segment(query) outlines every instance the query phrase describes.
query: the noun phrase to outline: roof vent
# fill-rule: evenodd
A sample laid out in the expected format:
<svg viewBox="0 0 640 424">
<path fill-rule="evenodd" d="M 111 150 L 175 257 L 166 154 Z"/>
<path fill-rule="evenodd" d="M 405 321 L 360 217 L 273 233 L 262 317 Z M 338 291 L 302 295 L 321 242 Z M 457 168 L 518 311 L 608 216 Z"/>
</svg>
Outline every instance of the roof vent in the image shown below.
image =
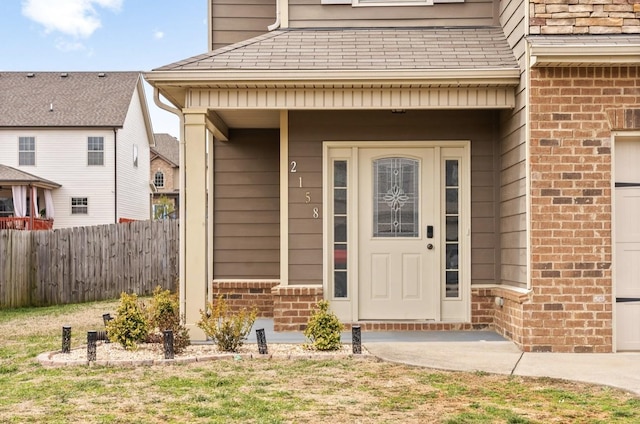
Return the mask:
<svg viewBox="0 0 640 424">
<path fill-rule="evenodd" d="M 32 78 L 36 75 L 33 73 L 28 73 L 27 76 L 28 78 Z"/>
<path fill-rule="evenodd" d="M 62 78 L 64 78 L 68 77 L 68 73 L 64 72 L 60 74 L 61 79 Z"/>
<path fill-rule="evenodd" d="M 100 73 L 98 73 L 98 77 L 101 78 L 107 77 L 106 76 L 106 74 L 102 72 Z"/>
</svg>

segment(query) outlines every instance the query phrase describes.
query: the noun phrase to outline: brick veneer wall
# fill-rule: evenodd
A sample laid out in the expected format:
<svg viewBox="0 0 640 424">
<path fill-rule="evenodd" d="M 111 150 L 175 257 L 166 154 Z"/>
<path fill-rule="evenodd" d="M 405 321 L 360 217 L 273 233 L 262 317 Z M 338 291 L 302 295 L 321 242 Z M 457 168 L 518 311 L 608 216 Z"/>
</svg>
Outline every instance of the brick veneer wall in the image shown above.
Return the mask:
<svg viewBox="0 0 640 424">
<path fill-rule="evenodd" d="M 297 331 L 304 330 L 317 302 L 323 299 L 323 290 L 322 286 L 277 286 L 272 289 L 274 317 L 274 331 Z"/>
<path fill-rule="evenodd" d="M 640 34 L 640 0 L 530 0 L 529 4 L 530 10 L 530 34 Z"/>
<path fill-rule="evenodd" d="M 280 283 L 276 281 L 214 281 L 211 286 L 210 293 L 213 299 L 222 294 L 226 301 L 232 311 L 238 311 L 244 308 L 249 309 L 255 306 L 258 310 L 258 316 L 263 317 L 274 317 L 274 301 L 271 289 Z"/>
<path fill-rule="evenodd" d="M 522 304 L 522 346 L 525 351 L 582 352 L 612 352 L 612 236 L 611 232 L 612 210 L 611 168 L 612 130 L 637 129 L 640 103 L 640 67 L 603 67 L 599 68 L 535 68 L 531 70 L 530 102 L 531 260 L 532 302 Z"/>
<path fill-rule="evenodd" d="M 323 300 L 323 290 L 321 286 L 279 286 L 277 281 L 213 281 L 210 292 L 212 297 L 222 294 L 233 311 L 237 311 L 243 308 L 258 307 L 260 317 L 274 317 L 274 331 L 301 331 L 305 329 L 309 319 L 318 301 Z M 357 323 L 365 331 L 461 331 L 494 329 L 504 336 L 513 340 L 522 348 L 522 306 L 529 297 L 506 288 L 472 289 L 472 323 L 467 323 L 370 321 Z M 503 299 L 505 303 L 501 306 L 495 303 L 496 296 Z M 353 324 L 345 321 L 345 330 L 350 330 Z"/>
<path fill-rule="evenodd" d="M 174 167 L 162 158 L 156 158 L 151 161 L 150 166 L 150 181 L 154 181 L 156 172 L 159 171 L 163 172 L 164 176 L 164 187 L 157 188 L 157 193 L 175 193 L 176 183 L 174 180 Z"/>
<path fill-rule="evenodd" d="M 529 293 L 522 293 L 506 288 L 495 287 L 488 289 L 476 289 L 472 290 L 472 321 L 478 325 L 481 323 L 485 323 L 497 332 L 516 343 L 520 348 L 524 349 L 524 323 L 523 319 L 524 311 L 531 306 L 531 299 Z M 496 299 L 502 300 L 502 304 L 496 303 Z"/>
<path fill-rule="evenodd" d="M 473 319 L 471 323 L 416 322 L 392 322 L 384 321 L 380 322 L 372 321 L 357 323 L 365 331 L 444 331 L 483 330 L 493 328 L 493 317 L 496 307 L 494 299 L 496 295 L 504 296 L 501 290 L 496 291 L 486 290 L 474 290 L 472 306 Z M 299 331 L 304 330 L 317 302 L 323 299 L 323 290 L 321 286 L 276 286 L 272 290 L 274 305 L 274 331 Z M 353 323 L 344 323 L 346 331 L 352 328 Z"/>
</svg>

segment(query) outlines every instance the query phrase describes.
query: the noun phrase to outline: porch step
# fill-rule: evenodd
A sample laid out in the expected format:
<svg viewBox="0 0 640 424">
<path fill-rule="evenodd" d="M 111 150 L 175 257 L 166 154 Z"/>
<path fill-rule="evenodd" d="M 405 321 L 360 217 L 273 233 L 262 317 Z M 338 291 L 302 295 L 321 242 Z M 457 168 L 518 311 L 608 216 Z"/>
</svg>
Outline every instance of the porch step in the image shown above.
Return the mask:
<svg viewBox="0 0 640 424">
<path fill-rule="evenodd" d="M 488 330 L 493 328 L 489 325 L 485 324 L 461 323 L 451 322 L 446 323 L 429 321 L 361 321 L 353 323 L 344 323 L 349 331 L 353 325 L 359 325 L 363 331 L 467 331 Z"/>
</svg>

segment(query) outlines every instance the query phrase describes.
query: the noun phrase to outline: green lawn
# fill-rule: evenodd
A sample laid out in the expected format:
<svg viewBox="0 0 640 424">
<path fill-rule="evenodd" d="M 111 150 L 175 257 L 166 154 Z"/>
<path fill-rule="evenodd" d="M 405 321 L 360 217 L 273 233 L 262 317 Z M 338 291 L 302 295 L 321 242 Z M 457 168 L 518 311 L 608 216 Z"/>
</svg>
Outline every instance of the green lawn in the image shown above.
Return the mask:
<svg viewBox="0 0 640 424">
<path fill-rule="evenodd" d="M 640 423 L 640 399 L 615 389 L 544 379 L 530 379 L 475 373 L 444 372 L 380 362 L 374 359 L 294 360 L 277 359 L 227 360 L 178 365 L 129 368 L 91 366 L 51 368 L 42 367 L 35 359 L 39 353 L 61 349 L 61 326 L 69 323 L 73 329 L 72 347 L 83 345 L 87 329 L 102 329 L 102 313 L 116 311 L 116 301 L 59 307 L 0 310 L 0 423 L 271 423 L 342 422 L 379 423 Z"/>
</svg>

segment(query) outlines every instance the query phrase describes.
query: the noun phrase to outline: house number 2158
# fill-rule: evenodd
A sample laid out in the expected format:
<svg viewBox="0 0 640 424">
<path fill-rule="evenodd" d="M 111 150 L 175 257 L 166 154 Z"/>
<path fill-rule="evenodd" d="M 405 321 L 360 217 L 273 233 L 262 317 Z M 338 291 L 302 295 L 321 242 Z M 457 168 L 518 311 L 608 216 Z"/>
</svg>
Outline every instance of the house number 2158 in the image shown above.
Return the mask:
<svg viewBox="0 0 640 424">
<path fill-rule="evenodd" d="M 290 162 L 290 173 L 297 173 L 297 162 L 294 160 Z M 310 191 L 305 191 L 305 204 L 309 204 L 312 202 L 311 193 Z M 312 216 L 315 220 L 319 218 L 319 208 L 317 207 L 313 207 L 312 210 Z M 300 176 L 298 180 L 300 189 L 301 188 L 303 188 L 303 178 Z"/>
</svg>

